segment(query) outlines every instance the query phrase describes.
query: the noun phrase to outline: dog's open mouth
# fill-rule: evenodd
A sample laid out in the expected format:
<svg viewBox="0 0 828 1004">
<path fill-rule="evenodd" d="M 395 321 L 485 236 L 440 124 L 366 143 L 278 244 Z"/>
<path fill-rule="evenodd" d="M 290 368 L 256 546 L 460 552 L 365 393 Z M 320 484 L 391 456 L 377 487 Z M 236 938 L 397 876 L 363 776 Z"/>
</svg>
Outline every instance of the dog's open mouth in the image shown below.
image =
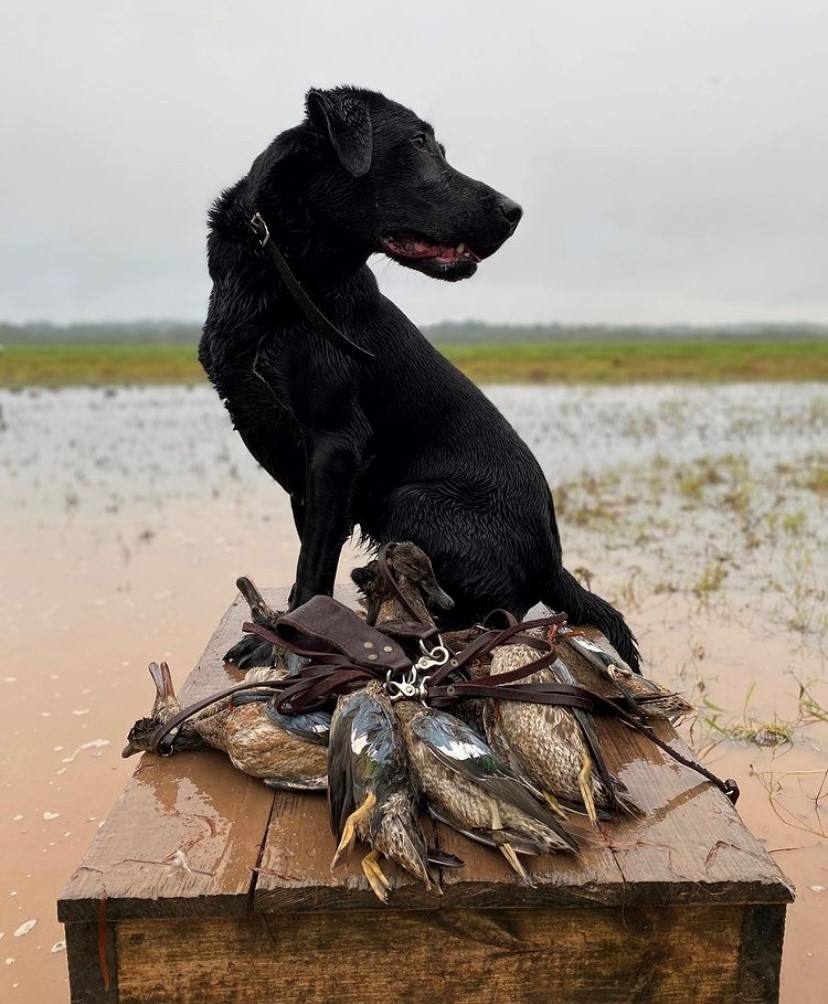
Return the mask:
<svg viewBox="0 0 828 1004">
<path fill-rule="evenodd" d="M 476 263 L 480 261 L 479 257 L 463 243 L 459 243 L 455 246 L 433 243 L 422 237 L 411 234 L 396 234 L 385 236 L 381 238 L 384 249 L 394 257 L 409 259 L 427 259 L 441 263 L 449 263 L 464 260 Z"/>
<path fill-rule="evenodd" d="M 423 236 L 409 233 L 392 233 L 379 238 L 383 249 L 391 258 L 401 264 L 422 272 L 433 277 L 453 281 L 471 276 L 476 271 L 477 263 L 482 259 L 463 242 L 453 245 L 434 242 Z"/>
</svg>

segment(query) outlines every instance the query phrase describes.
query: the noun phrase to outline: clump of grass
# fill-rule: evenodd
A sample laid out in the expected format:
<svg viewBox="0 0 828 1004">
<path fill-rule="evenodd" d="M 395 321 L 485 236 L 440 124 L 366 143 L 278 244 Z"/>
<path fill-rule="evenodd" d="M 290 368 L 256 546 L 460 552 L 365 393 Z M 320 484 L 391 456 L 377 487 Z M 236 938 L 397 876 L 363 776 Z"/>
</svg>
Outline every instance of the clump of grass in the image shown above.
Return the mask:
<svg viewBox="0 0 828 1004">
<path fill-rule="evenodd" d="M 606 484 L 599 485 L 595 478 L 590 475 L 578 482 L 561 485 L 555 488 L 555 505 L 558 521 L 574 526 L 583 527 L 600 526 L 615 518 L 615 512 L 600 494 L 602 488 L 612 487 Z"/>
<path fill-rule="evenodd" d="M 566 513 L 566 519 L 570 524 L 581 527 L 587 527 L 611 520 L 613 516 L 612 510 L 605 504 L 599 500 L 596 504 L 586 504 L 568 509 Z"/>
<path fill-rule="evenodd" d="M 708 596 L 712 593 L 720 590 L 725 579 L 728 573 L 721 562 L 715 561 L 707 564 L 694 584 L 691 591 L 698 597 L 702 599 Z"/>
<path fill-rule="evenodd" d="M 828 708 L 824 707 L 813 695 L 814 681 L 804 682 L 798 679 L 799 689 L 798 699 L 800 714 L 806 724 L 817 722 L 828 723 Z"/>
<path fill-rule="evenodd" d="M 695 501 L 700 501 L 702 497 L 707 483 L 701 475 L 696 471 L 690 471 L 681 476 L 677 484 L 678 491 L 683 495 Z"/>
<path fill-rule="evenodd" d="M 821 496 L 828 496 L 828 466 L 818 466 L 811 474 L 804 483 L 804 486 L 817 494 Z"/>
<path fill-rule="evenodd" d="M 748 514 L 753 492 L 753 487 L 751 483 L 747 481 L 742 481 L 735 485 L 732 490 L 727 493 L 724 498 L 724 503 L 737 514 L 744 517 Z"/>
<path fill-rule="evenodd" d="M 729 454 L 718 462 L 706 457 L 700 458 L 691 469 L 684 471 L 677 483 L 679 493 L 695 501 L 700 501 L 703 496 L 705 488 L 722 483 L 725 479 L 721 468 L 731 462 L 732 458 Z"/>
<path fill-rule="evenodd" d="M 802 536 L 807 527 L 807 515 L 802 509 L 797 511 L 786 513 L 782 519 L 782 529 L 788 535 L 794 537 Z"/>
<path fill-rule="evenodd" d="M 731 727 L 730 736 L 735 740 L 751 743 L 760 747 L 775 747 L 784 743 L 793 743 L 797 722 L 784 722 L 774 718 L 772 722 L 735 724 Z"/>
<path fill-rule="evenodd" d="M 748 710 L 755 688 L 755 682 L 747 689 L 740 717 L 727 720 L 725 710 L 705 696 L 701 703 L 703 710 L 698 713 L 698 720 L 713 734 L 726 740 L 753 744 L 760 747 L 775 747 L 784 743 L 792 743 L 799 720 L 783 721 L 774 716 L 771 721 L 758 720 L 748 714 Z"/>
<path fill-rule="evenodd" d="M 790 719 L 780 719 L 775 713 L 771 719 L 758 718 L 749 712 L 756 685 L 755 681 L 747 688 L 739 715 L 729 718 L 725 709 L 718 705 L 705 693 L 706 688 L 701 680 L 699 688 L 700 697 L 696 721 L 705 727 L 711 740 L 709 746 L 714 746 L 720 741 L 725 740 L 772 748 L 784 744 L 793 744 L 798 733 L 808 726 L 819 722 L 828 723 L 828 711 L 814 695 L 815 681 L 804 681 L 797 679 L 799 689 L 796 715 Z"/>
</svg>

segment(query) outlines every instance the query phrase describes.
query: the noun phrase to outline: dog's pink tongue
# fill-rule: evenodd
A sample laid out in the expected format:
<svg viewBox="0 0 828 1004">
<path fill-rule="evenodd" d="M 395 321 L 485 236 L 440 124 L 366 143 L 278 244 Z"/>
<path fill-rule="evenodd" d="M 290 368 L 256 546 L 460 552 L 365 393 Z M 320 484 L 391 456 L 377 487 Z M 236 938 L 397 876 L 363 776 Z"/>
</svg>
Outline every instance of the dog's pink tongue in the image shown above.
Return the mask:
<svg viewBox="0 0 828 1004">
<path fill-rule="evenodd" d="M 454 258 L 456 255 L 455 248 L 443 245 L 435 245 L 416 240 L 410 243 L 411 252 L 417 257 Z"/>
<path fill-rule="evenodd" d="M 454 260 L 457 256 L 456 248 L 446 245 L 436 245 L 415 237 L 400 236 L 386 240 L 386 244 L 396 253 L 405 257 L 414 258 L 436 258 L 442 260 Z"/>
</svg>

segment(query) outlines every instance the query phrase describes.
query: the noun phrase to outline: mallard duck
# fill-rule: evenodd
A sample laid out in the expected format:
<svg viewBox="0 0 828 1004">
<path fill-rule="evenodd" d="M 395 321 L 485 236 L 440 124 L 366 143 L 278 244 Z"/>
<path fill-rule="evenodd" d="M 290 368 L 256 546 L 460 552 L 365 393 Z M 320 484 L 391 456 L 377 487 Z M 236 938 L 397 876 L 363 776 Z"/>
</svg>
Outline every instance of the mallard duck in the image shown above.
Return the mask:
<svg viewBox="0 0 828 1004">
<path fill-rule="evenodd" d="M 176 750 L 213 748 L 226 752 L 235 767 L 277 789 L 304 790 L 322 790 L 326 789 L 327 743 L 331 714 L 322 710 L 294 716 L 282 716 L 276 709 L 276 698 L 271 693 L 253 690 L 221 699 L 182 724 L 175 738 Z M 151 663 L 150 672 L 158 690 L 151 717 L 138 720 L 130 731 L 123 755 L 127 756 L 150 749 L 156 729 L 180 710 L 167 665 Z M 255 669 L 249 674 L 251 683 L 287 676 L 287 670 Z"/>
<path fill-rule="evenodd" d="M 433 817 L 476 841 L 498 848 L 516 873 L 528 884 L 533 884 L 518 856 L 577 851 L 577 843 L 540 800 L 541 794 L 521 779 L 472 728 L 452 715 L 403 699 L 393 707 L 401 724 L 411 771 Z"/>
<path fill-rule="evenodd" d="M 410 781 L 404 742 L 389 699 L 380 683 L 372 682 L 366 687 L 339 699 L 332 721 L 328 753 L 329 809 L 331 827 L 339 843 L 331 865 L 333 869 L 358 836 L 373 848 L 362 860 L 362 869 L 374 893 L 382 902 L 386 902 L 391 884 L 380 867 L 380 854 L 396 863 L 423 882 L 428 889 L 440 893 L 439 883 L 430 870 L 425 839 L 418 818 L 416 794 Z"/>
<path fill-rule="evenodd" d="M 611 775 L 606 767 L 591 717 L 584 712 L 561 706 L 505 701 L 488 701 L 485 707 L 483 719 L 486 735 L 492 745 L 541 790 L 553 811 L 560 812 L 560 805 L 585 812 L 594 826 L 598 823 L 598 809 L 610 811 L 623 807 L 633 809 L 622 783 Z M 537 659 L 539 652 L 528 644 L 515 643 L 493 649 L 489 671 L 494 676 L 513 671 Z M 551 667 L 542 669 L 526 677 L 521 683 L 559 683 L 575 684 L 576 680 L 559 659 Z M 526 635 L 542 637 L 542 630 L 528 629 Z"/>
<path fill-rule="evenodd" d="M 648 718 L 664 718 L 672 721 L 692 712 L 694 707 L 679 694 L 665 689 L 655 682 L 633 671 L 604 636 L 595 629 L 572 629 L 565 627 L 558 631 L 556 638 L 561 644 L 561 660 L 579 675 L 578 656 L 603 680 L 611 682 L 615 690 L 627 699 L 634 710 Z M 576 659 L 571 659 L 574 652 Z"/>
</svg>

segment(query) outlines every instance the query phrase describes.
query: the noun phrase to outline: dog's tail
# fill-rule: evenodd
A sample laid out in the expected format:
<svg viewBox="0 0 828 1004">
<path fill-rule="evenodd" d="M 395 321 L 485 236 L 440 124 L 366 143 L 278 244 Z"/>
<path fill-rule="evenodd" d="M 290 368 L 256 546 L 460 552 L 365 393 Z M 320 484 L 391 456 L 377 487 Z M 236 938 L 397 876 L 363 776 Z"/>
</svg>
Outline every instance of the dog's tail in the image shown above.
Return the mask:
<svg viewBox="0 0 828 1004">
<path fill-rule="evenodd" d="M 639 664 L 640 656 L 635 638 L 621 613 L 600 596 L 587 590 L 565 569 L 559 564 L 542 600 L 555 611 L 565 612 L 571 625 L 592 625 L 600 629 L 621 656 L 635 672 L 640 672 Z"/>
</svg>

